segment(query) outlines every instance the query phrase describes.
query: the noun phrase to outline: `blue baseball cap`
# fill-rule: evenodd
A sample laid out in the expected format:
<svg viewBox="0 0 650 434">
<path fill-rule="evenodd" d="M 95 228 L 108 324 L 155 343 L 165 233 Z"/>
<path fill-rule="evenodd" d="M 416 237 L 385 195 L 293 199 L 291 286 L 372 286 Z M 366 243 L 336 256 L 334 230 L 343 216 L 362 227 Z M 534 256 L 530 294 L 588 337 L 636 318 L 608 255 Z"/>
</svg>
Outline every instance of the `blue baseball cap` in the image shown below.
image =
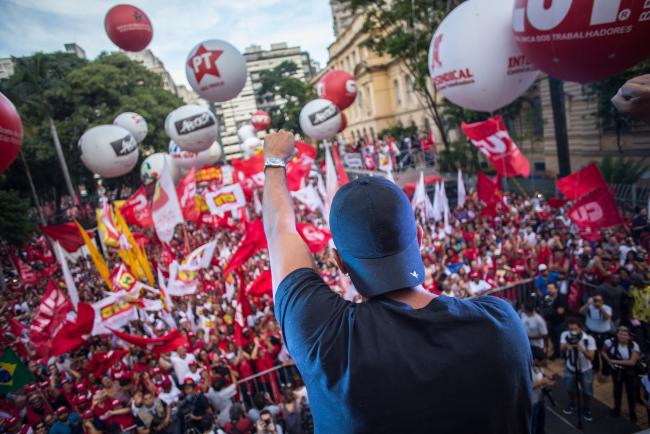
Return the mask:
<svg viewBox="0 0 650 434">
<path fill-rule="evenodd" d="M 371 297 L 395 290 L 417 286 L 424 282 L 425 272 L 417 236 L 417 228 L 412 207 L 405 193 L 394 183 L 382 177 L 363 177 L 348 183 L 341 187 L 334 197 L 330 211 L 329 222 L 334 243 L 356 289 L 365 297 Z"/>
</svg>

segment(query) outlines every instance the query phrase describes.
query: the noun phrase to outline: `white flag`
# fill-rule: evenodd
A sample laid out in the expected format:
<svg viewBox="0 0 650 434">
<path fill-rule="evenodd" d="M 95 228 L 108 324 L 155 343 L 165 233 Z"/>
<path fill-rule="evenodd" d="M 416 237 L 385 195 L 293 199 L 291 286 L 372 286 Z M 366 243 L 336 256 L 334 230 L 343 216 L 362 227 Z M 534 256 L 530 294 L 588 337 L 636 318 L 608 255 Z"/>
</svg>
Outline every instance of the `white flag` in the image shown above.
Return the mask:
<svg viewBox="0 0 650 434">
<path fill-rule="evenodd" d="M 187 256 L 183 262 L 188 265 L 200 268 L 207 268 L 210 264 L 212 260 L 217 243 L 216 239 L 199 247 L 193 251 Z"/>
<path fill-rule="evenodd" d="M 425 218 L 428 219 L 435 217 L 435 209 L 426 193 L 423 173 L 421 170 L 419 180 L 412 198 L 412 206 L 414 211 L 418 209 L 424 209 Z"/>
<path fill-rule="evenodd" d="M 464 183 L 461 169 L 458 169 L 457 188 L 457 205 L 459 208 L 463 207 L 466 201 L 466 191 Z"/>
<path fill-rule="evenodd" d="M 205 193 L 204 198 L 211 214 L 216 215 L 220 215 L 228 211 L 232 212 L 233 218 L 239 213 L 233 212 L 237 209 L 246 205 L 246 200 L 241 186 L 238 182 L 221 188 L 218 190 Z"/>
<path fill-rule="evenodd" d="M 331 207 L 332 201 L 337 190 L 339 186 L 337 172 L 333 160 L 331 153 L 329 144 L 326 144 L 325 147 L 326 171 L 325 169 L 326 183 L 326 201 L 325 205 L 326 209 L 325 218 L 328 219 L 329 215 L 329 211 Z"/>
<path fill-rule="evenodd" d="M 312 184 L 308 184 L 308 185 L 297 191 L 291 193 L 292 196 L 304 204 L 309 210 L 313 212 L 318 211 L 324 212 L 324 205 L 322 200 L 315 188 Z"/>
<path fill-rule="evenodd" d="M 53 241 L 54 248 L 55 254 L 61 266 L 64 279 L 68 292 L 71 301 L 76 312 L 79 301 L 78 291 L 73 278 L 69 269 L 68 263 L 64 253 L 58 241 Z"/>
<path fill-rule="evenodd" d="M 450 235 L 452 231 L 450 224 L 449 219 L 450 210 L 449 203 L 446 193 L 444 181 L 440 183 L 441 185 L 440 191 L 443 209 L 444 230 Z"/>
<path fill-rule="evenodd" d="M 441 194 L 440 183 L 436 182 L 435 186 L 435 190 L 433 203 L 432 208 L 432 216 L 435 221 L 440 221 L 443 217 L 443 213 L 444 209 L 443 207 Z"/>
<path fill-rule="evenodd" d="M 184 221 L 173 181 L 170 174 L 166 161 L 165 161 L 162 172 L 156 184 L 152 205 L 152 215 L 157 236 L 162 242 L 169 243 L 173 237 L 176 226 L 183 223 Z"/>
</svg>

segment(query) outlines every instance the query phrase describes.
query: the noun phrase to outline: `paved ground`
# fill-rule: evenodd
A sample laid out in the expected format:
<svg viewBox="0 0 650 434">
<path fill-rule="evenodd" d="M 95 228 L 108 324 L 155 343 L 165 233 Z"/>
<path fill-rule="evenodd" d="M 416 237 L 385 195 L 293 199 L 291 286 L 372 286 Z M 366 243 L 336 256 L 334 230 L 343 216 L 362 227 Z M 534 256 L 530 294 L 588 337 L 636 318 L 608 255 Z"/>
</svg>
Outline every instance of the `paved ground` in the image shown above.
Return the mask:
<svg viewBox="0 0 650 434">
<path fill-rule="evenodd" d="M 594 394 L 596 399 L 592 400 L 592 411 L 594 419 L 591 423 L 584 421 L 582 431 L 577 429 L 577 417 L 576 413 L 568 416 L 562 413 L 562 409 L 566 406 L 567 402 L 566 392 L 561 381 L 557 382 L 553 390 L 552 395 L 556 401 L 557 407 L 553 409 L 547 401 L 547 413 L 546 434 L 574 434 L 578 433 L 601 434 L 626 434 L 641 433 L 650 434 L 650 430 L 641 430 L 648 427 L 646 410 L 641 406 L 637 406 L 638 425 L 632 424 L 627 417 L 627 411 L 623 410 L 624 416 L 614 417 L 610 413 L 613 402 L 611 378 L 604 383 L 594 380 Z M 553 372 L 562 374 L 563 361 L 557 360 L 549 365 L 549 369 Z M 624 398 L 623 408 L 628 409 Z"/>
</svg>

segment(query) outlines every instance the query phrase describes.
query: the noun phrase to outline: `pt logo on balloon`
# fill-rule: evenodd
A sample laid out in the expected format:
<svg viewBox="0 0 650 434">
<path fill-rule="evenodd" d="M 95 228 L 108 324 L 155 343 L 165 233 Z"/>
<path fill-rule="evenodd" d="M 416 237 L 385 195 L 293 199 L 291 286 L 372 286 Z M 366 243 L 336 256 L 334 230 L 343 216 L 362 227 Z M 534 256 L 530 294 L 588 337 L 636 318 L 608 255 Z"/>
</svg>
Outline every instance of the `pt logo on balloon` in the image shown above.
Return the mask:
<svg viewBox="0 0 650 434">
<path fill-rule="evenodd" d="M 197 53 L 188 60 L 188 65 L 193 71 L 197 82 L 200 83 L 205 75 L 212 75 L 216 77 L 221 78 L 219 70 L 217 66 L 217 61 L 223 53 L 223 50 L 207 50 L 203 44 L 201 44 L 196 52 Z"/>
</svg>

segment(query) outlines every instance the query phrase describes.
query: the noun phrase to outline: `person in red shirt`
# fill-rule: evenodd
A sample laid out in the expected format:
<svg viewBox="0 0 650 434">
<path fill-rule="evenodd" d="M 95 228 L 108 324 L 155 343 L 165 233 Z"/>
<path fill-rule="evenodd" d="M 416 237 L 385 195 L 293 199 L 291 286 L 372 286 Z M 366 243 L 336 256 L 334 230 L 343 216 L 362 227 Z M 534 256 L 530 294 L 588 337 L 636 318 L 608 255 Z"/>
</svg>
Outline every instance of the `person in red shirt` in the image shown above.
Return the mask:
<svg viewBox="0 0 650 434">
<path fill-rule="evenodd" d="M 114 423 L 118 424 L 121 428 L 124 433 L 127 428 L 135 426 L 135 420 L 129 407 L 129 406 L 124 405 L 118 400 L 113 400 L 111 404 L 112 409 L 108 411 L 108 424 Z"/>
<path fill-rule="evenodd" d="M 42 397 L 38 394 L 40 393 L 35 391 L 29 395 L 28 400 L 28 404 L 25 417 L 25 420 L 29 425 L 34 426 L 38 423 L 42 421 L 49 412 L 51 412 L 44 404 Z"/>
</svg>

